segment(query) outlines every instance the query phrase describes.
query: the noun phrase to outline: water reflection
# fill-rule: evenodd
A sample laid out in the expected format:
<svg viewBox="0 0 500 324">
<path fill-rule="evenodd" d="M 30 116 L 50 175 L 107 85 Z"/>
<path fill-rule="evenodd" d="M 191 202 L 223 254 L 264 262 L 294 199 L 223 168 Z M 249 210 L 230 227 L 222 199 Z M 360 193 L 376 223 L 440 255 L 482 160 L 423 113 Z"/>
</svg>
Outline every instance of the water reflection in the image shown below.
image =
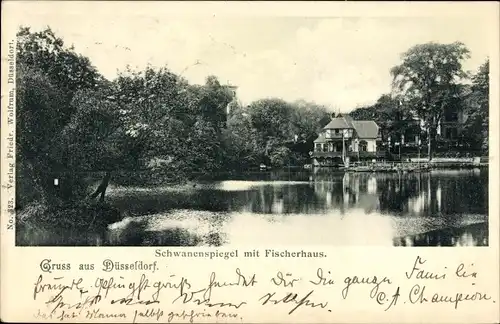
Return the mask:
<svg viewBox="0 0 500 324">
<path fill-rule="evenodd" d="M 385 174 L 318 172 L 312 175 L 307 173 L 265 174 L 250 181 L 234 180 L 200 183 L 195 190 L 180 192 L 160 189 L 147 193 L 146 197 L 134 197 L 140 201 L 151 200 L 147 214 L 158 213 L 154 215 L 136 217 L 134 221 L 149 223 L 147 232 L 170 238 L 164 245 L 243 245 L 248 244 L 281 245 L 324 244 L 328 245 L 437 246 L 487 245 L 488 173 L 474 170 L 459 171 L 406 174 Z M 141 244 L 158 244 L 147 234 Z M 134 213 L 145 215 L 139 208 Z M 124 239 L 117 239 L 114 244 L 120 244 Z M 124 195 L 123 199 L 130 199 L 130 195 Z M 116 202 L 120 205 L 120 199 L 116 196 Z M 151 206 L 159 207 L 152 211 Z"/>
<path fill-rule="evenodd" d="M 335 214 L 328 215 L 322 214 L 296 215 L 276 215 L 248 213 L 212 213 L 204 211 L 195 212 L 184 210 L 176 210 L 166 214 L 161 214 L 144 217 L 128 218 L 111 226 L 107 239 L 110 245 L 122 245 L 122 241 L 127 245 L 155 245 L 188 246 L 200 245 L 215 246 L 225 245 L 234 246 L 283 246 L 308 244 L 319 245 L 353 245 L 364 246 L 368 245 L 389 246 L 393 245 L 392 239 L 395 234 L 391 219 L 378 214 L 368 214 L 361 210 L 354 210 L 350 213 L 341 217 Z M 377 229 L 374 233 L 373 228 Z"/>
<path fill-rule="evenodd" d="M 395 238 L 394 243 L 395 246 L 413 246 L 417 247 L 422 246 L 488 246 L 488 226 L 484 223 L 480 223 L 457 228 L 448 228 L 432 231 L 425 233 L 401 237 Z"/>
<path fill-rule="evenodd" d="M 110 200 L 127 216 L 122 221 L 111 225 L 107 233 L 99 239 L 99 244 L 114 245 L 218 246 L 223 245 L 322 245 L 353 246 L 479 246 L 488 245 L 488 173 L 476 170 L 401 174 L 345 173 L 322 171 L 313 174 L 306 172 L 295 172 L 255 173 L 224 181 L 207 181 L 188 188 L 110 188 Z"/>
</svg>

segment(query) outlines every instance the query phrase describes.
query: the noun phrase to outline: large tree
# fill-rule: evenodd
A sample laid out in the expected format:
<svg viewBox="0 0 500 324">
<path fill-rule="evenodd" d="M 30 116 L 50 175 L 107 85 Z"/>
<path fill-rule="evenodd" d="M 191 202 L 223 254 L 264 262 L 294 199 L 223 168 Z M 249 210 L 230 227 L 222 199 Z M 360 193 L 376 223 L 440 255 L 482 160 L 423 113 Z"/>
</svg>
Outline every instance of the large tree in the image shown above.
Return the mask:
<svg viewBox="0 0 500 324">
<path fill-rule="evenodd" d="M 243 170 L 259 164 L 262 158 L 259 148 L 259 139 L 257 130 L 252 127 L 251 119 L 246 109 L 237 103 L 233 103 L 230 116 L 227 122 L 227 127 L 223 132 L 223 141 L 225 156 L 225 166 L 230 170 Z"/>
<path fill-rule="evenodd" d="M 291 104 L 281 99 L 273 98 L 256 100 L 250 104 L 248 108 L 248 112 L 250 116 L 252 127 L 256 129 L 259 139 L 259 147 L 262 155 L 266 163 L 282 161 L 282 159 L 271 159 L 275 151 L 283 152 L 287 142 L 293 142 L 294 138 L 294 130 L 291 121 L 293 114 L 293 108 Z"/>
<path fill-rule="evenodd" d="M 18 33 L 17 54 L 16 66 L 17 70 L 17 86 L 16 107 L 18 136 L 16 137 L 18 162 L 18 173 L 21 179 L 18 193 L 20 205 L 27 202 L 26 198 L 31 195 L 32 188 L 37 192 L 32 197 L 47 201 L 56 199 L 52 177 L 58 178 L 66 168 L 61 156 L 63 149 L 61 145 L 61 137 L 66 126 L 75 121 L 75 115 L 83 112 L 74 104 L 74 100 L 78 93 L 84 91 L 93 91 L 98 88 L 105 86 L 106 81 L 90 63 L 88 59 L 74 52 L 73 48 L 69 47 L 48 28 L 40 32 L 31 32 L 29 28 L 21 28 Z M 74 177 L 63 183 L 79 182 Z M 63 190 L 68 194 L 73 190 Z M 86 130 L 89 134 L 94 130 Z M 74 174 L 81 170 L 77 169 Z"/>
<path fill-rule="evenodd" d="M 401 99 L 404 107 L 413 112 L 422 120 L 427 131 L 428 155 L 431 160 L 438 126 L 446 108 L 454 103 L 461 93 L 461 83 L 467 76 L 462 67 L 463 60 L 469 58 L 469 50 L 460 41 L 450 44 L 427 43 L 414 46 L 402 55 L 402 63 L 390 69 L 393 77 L 393 90 L 396 96 Z"/>
<path fill-rule="evenodd" d="M 142 71 L 133 71 L 129 70 L 121 73 L 115 82 L 116 86 L 116 99 L 121 108 L 123 122 L 128 134 L 142 144 L 141 159 L 146 163 L 152 160 L 159 159 L 170 162 L 163 163 L 162 171 L 173 172 L 178 175 L 195 172 L 212 172 L 222 168 L 224 160 L 224 156 L 222 141 L 222 131 L 226 126 L 226 109 L 232 98 L 230 91 L 219 83 L 216 77 L 209 76 L 204 85 L 190 85 L 183 79 L 164 68 L 156 69 L 149 67 Z"/>
<path fill-rule="evenodd" d="M 128 70 L 120 74 L 114 82 L 115 92 L 114 98 L 120 109 L 121 120 L 126 133 L 136 142 L 141 144 L 143 149 L 140 153 L 140 157 L 145 166 L 152 158 L 169 159 L 180 156 L 186 150 L 186 142 L 179 139 L 186 138 L 189 134 L 188 126 L 194 122 L 195 117 L 189 109 L 188 100 L 185 81 L 165 68 L 156 69 L 148 67 L 143 71 L 136 71 Z"/>
<path fill-rule="evenodd" d="M 314 103 L 301 100 L 299 100 L 292 103 L 293 112 L 291 121 L 293 126 L 292 130 L 297 136 L 297 140 L 301 142 L 305 142 L 311 145 L 321 131 L 323 127 L 329 123 L 331 119 L 331 114 L 328 110 L 328 107 Z"/>
<path fill-rule="evenodd" d="M 192 116 L 196 116 L 186 140 L 189 146 L 183 159 L 188 167 L 195 171 L 206 173 L 210 173 L 222 170 L 227 160 L 225 156 L 228 152 L 224 152 L 224 132 L 227 126 L 227 122 L 228 116 L 227 111 L 229 103 L 233 100 L 233 95 L 229 88 L 221 84 L 215 76 L 208 76 L 204 85 L 188 87 L 189 105 L 192 112 Z"/>
<path fill-rule="evenodd" d="M 489 60 L 488 60 L 480 66 L 477 73 L 472 78 L 472 84 L 469 89 L 470 90 L 466 96 L 467 110 L 466 110 L 468 117 L 465 123 L 465 134 L 473 146 L 480 147 L 486 152 L 488 149 L 489 113 Z"/>
<path fill-rule="evenodd" d="M 66 46 L 63 40 L 55 35 L 55 33 L 49 28 L 36 32 L 31 31 L 30 27 L 21 27 L 17 34 L 17 47 L 16 64 L 29 67 L 40 71 L 48 77 L 54 85 L 58 87 L 64 95 L 63 100 L 71 101 L 73 96 L 78 90 L 87 89 L 95 89 L 99 87 L 101 82 L 105 82 L 104 78 L 99 74 L 97 70 L 90 62 L 89 58 L 76 53 L 73 46 Z"/>
</svg>

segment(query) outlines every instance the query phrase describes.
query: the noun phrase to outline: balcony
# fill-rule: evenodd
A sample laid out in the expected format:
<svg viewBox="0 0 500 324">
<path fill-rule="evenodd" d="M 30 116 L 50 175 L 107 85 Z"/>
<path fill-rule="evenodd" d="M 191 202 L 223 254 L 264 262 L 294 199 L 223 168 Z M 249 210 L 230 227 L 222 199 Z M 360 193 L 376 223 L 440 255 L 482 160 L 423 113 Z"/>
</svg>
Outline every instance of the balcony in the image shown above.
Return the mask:
<svg viewBox="0 0 500 324">
<path fill-rule="evenodd" d="M 342 140 L 343 139 L 343 135 L 342 133 L 334 134 L 336 133 L 331 133 L 329 134 L 325 134 L 325 137 L 327 140 L 336 139 Z"/>
</svg>

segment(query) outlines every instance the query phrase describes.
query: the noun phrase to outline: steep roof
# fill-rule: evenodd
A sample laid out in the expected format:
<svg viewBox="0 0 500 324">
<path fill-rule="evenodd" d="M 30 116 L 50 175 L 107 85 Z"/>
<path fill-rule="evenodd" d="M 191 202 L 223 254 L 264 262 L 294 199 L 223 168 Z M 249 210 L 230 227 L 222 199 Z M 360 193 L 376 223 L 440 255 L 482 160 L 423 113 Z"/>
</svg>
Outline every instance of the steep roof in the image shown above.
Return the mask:
<svg viewBox="0 0 500 324">
<path fill-rule="evenodd" d="M 326 129 L 343 129 L 352 128 L 347 122 L 344 118 L 334 118 L 323 128 Z"/>
<path fill-rule="evenodd" d="M 322 143 L 326 141 L 325 135 L 324 133 L 320 133 L 317 139 L 314 140 L 314 143 Z"/>
<path fill-rule="evenodd" d="M 379 130 L 379 126 L 373 121 L 359 121 L 353 120 L 352 123 L 357 133 L 359 138 L 377 138 L 378 136 Z"/>
<path fill-rule="evenodd" d="M 354 121 L 352 117 L 349 115 L 343 115 L 342 117 L 351 128 L 354 128 L 353 121 Z"/>
<path fill-rule="evenodd" d="M 324 128 L 325 129 L 347 129 L 354 128 L 353 124 L 353 120 L 351 116 L 347 115 L 340 115 L 337 117 L 332 119 Z"/>
</svg>

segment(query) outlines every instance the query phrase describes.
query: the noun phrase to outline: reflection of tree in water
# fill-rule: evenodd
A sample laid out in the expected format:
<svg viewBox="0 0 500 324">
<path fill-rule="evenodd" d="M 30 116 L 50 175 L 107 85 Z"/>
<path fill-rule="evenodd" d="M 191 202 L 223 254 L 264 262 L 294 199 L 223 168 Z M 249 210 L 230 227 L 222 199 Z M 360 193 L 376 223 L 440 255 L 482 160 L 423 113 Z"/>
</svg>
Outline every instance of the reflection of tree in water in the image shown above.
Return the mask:
<svg viewBox="0 0 500 324">
<path fill-rule="evenodd" d="M 377 179 L 377 186 L 381 212 L 387 212 L 401 214 L 408 212 L 408 201 L 410 198 L 417 197 L 421 191 L 421 174 L 410 175 L 404 174 L 396 174 L 394 175 L 390 175 Z"/>
<path fill-rule="evenodd" d="M 223 192 L 215 190 L 196 190 L 174 191 L 168 191 L 159 189 L 157 190 L 138 191 L 127 195 L 112 197 L 113 205 L 131 215 L 143 215 L 160 213 L 174 209 L 188 209 L 199 210 L 222 211 L 228 210 L 231 203 L 231 199 L 227 199 Z"/>
<path fill-rule="evenodd" d="M 488 204 L 487 172 L 480 175 L 473 172 L 461 171 L 456 173 L 444 173 L 440 172 L 426 173 L 407 173 L 403 174 L 391 173 L 354 173 L 346 174 L 319 172 L 312 176 L 313 186 L 315 194 L 319 201 L 317 206 L 342 210 L 353 208 L 363 208 L 367 213 L 376 209 L 384 213 L 396 215 L 431 216 L 441 216 L 463 214 L 487 214 Z M 446 221 L 452 223 L 453 217 Z"/>
<path fill-rule="evenodd" d="M 454 174 L 441 173 L 403 174 L 359 173 L 320 173 L 314 174 L 310 173 L 306 181 L 290 183 L 285 182 L 273 183 L 245 182 L 242 190 L 223 190 L 216 186 L 208 187 L 200 186 L 195 189 L 182 192 L 165 192 L 137 194 L 115 199 L 119 204 L 129 208 L 132 215 L 161 213 L 165 211 L 176 210 L 210 211 L 222 217 L 209 217 L 210 228 L 203 233 L 194 232 L 180 226 L 152 231 L 147 230 L 144 224 L 136 222 L 129 224 L 119 238 L 111 239 L 109 244 L 191 246 L 198 245 L 212 245 L 217 246 L 225 243 L 223 231 L 225 224 L 232 213 L 246 212 L 264 214 L 314 214 L 329 213 L 337 211 L 340 216 L 354 208 L 360 208 L 369 213 L 375 210 L 392 215 L 411 216 L 400 218 L 401 231 L 410 233 L 430 231 L 436 228 L 450 228 L 463 226 L 472 220 L 466 216 L 472 213 L 484 216 L 487 212 L 487 177 L 472 173 L 462 172 Z M 407 238 L 397 245 L 411 244 L 416 245 L 450 245 L 444 232 L 436 232 L 435 236 L 418 236 Z"/>
<path fill-rule="evenodd" d="M 370 212 L 377 208 L 378 204 L 378 198 L 376 192 L 377 185 L 374 176 L 370 174 L 351 173 L 338 174 L 316 176 L 314 180 L 314 187 L 316 196 L 322 200 L 324 209 L 337 209 L 342 213 L 351 208 L 363 208 L 366 212 Z"/>
<path fill-rule="evenodd" d="M 154 191 L 140 192 L 120 197 L 113 197 L 113 205 L 132 215 L 154 214 L 174 209 L 181 209 L 237 212 L 244 211 L 269 214 L 310 213 L 323 213 L 333 209 L 344 211 L 351 208 L 362 208 L 368 212 L 376 209 L 388 214 L 435 216 L 450 214 L 470 213 L 485 214 L 488 208 L 487 174 L 479 176 L 472 172 L 461 172 L 456 174 L 426 173 L 393 174 L 373 173 L 343 173 L 322 171 L 314 174 L 297 173 L 292 177 L 304 182 L 296 183 L 262 184 L 255 181 L 249 189 L 234 191 L 221 190 L 214 188 L 197 188 L 193 190 L 177 192 Z M 277 173 L 267 177 L 282 181 L 283 174 Z"/>
<path fill-rule="evenodd" d="M 302 184 L 267 185 L 258 186 L 246 195 L 246 199 L 244 202 L 248 208 L 245 209 L 255 213 L 276 214 L 305 213 L 310 212 L 312 206 L 316 205 L 318 202 L 314 194 L 314 189 L 310 187 L 307 183 Z"/>
<path fill-rule="evenodd" d="M 409 236 L 399 237 L 394 239 L 394 245 L 397 246 L 474 246 L 488 246 L 488 223 L 481 223 L 458 228 L 454 227 L 450 227 L 443 229 L 431 231 L 425 233 Z"/>
<path fill-rule="evenodd" d="M 487 174 L 479 176 L 471 172 L 464 171 L 458 174 L 435 173 L 394 175 L 393 177 L 380 178 L 377 184 L 379 188 L 380 211 L 401 215 L 434 216 L 440 216 L 462 214 L 487 214 L 488 206 L 488 189 Z"/>
</svg>

